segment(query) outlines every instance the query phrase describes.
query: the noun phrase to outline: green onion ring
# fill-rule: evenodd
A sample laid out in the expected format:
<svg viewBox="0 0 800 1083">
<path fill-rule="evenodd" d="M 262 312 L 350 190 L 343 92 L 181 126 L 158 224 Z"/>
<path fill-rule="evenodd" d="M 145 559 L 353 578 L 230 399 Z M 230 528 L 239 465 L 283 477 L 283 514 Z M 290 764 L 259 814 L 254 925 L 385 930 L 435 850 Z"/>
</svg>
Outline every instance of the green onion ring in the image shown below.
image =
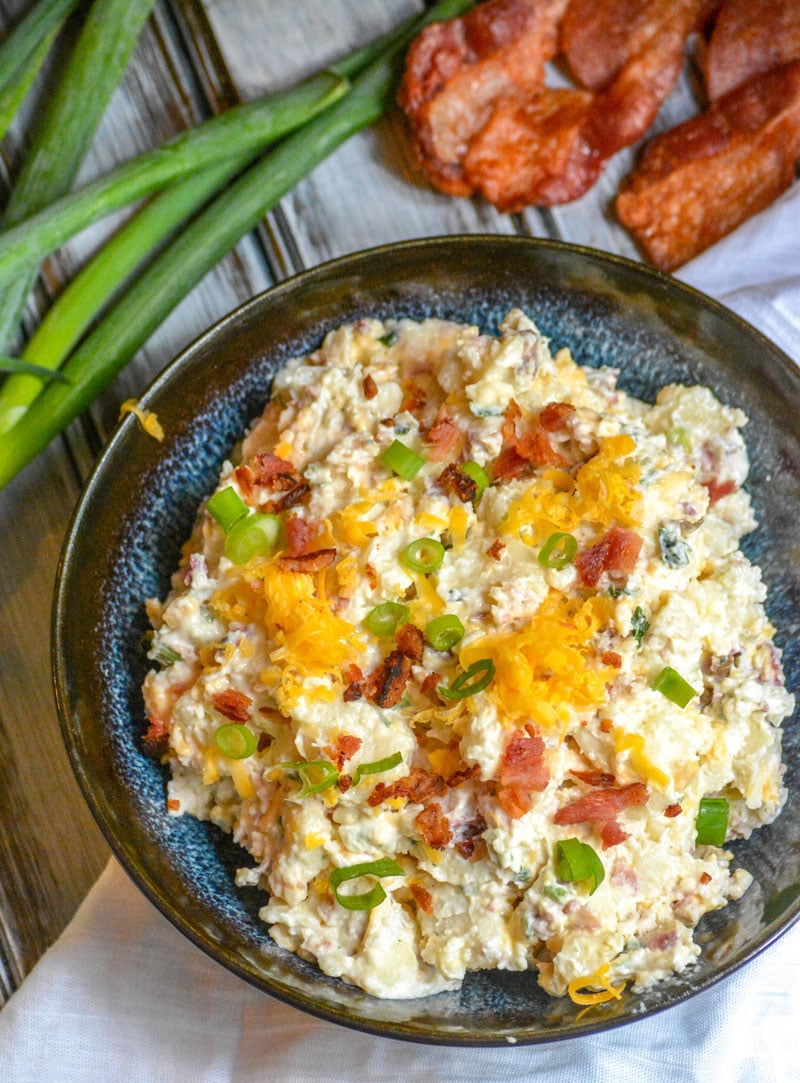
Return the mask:
<svg viewBox="0 0 800 1083">
<path fill-rule="evenodd" d="M 398 751 L 389 756 L 376 761 L 361 764 L 357 767 L 353 777 L 353 783 L 357 784 L 364 775 L 380 773 L 391 769 L 402 763 L 402 753 Z"/>
<path fill-rule="evenodd" d="M 578 543 L 574 536 L 568 533 L 560 532 L 554 532 L 547 539 L 538 555 L 538 561 L 545 568 L 560 570 L 572 562 L 578 550 Z"/>
<path fill-rule="evenodd" d="M 398 602 L 389 601 L 382 603 L 375 607 L 366 615 L 364 622 L 369 630 L 375 635 L 381 637 L 387 637 L 392 636 L 400 625 L 406 623 L 409 611 L 408 607 Z"/>
<path fill-rule="evenodd" d="M 237 760 L 247 758 L 256 751 L 256 738 L 247 726 L 241 724 L 232 723 L 222 725 L 216 729 L 213 736 L 214 742 L 220 752 L 228 758 Z"/>
<path fill-rule="evenodd" d="M 237 565 L 244 565 L 254 558 L 270 556 L 279 546 L 283 537 L 283 529 L 281 521 L 278 516 L 272 514 L 252 513 L 234 524 L 226 536 L 224 551 L 227 558 Z"/>
<path fill-rule="evenodd" d="M 700 800 L 696 822 L 696 845 L 704 845 L 723 846 L 726 837 L 729 815 L 729 803 L 727 799 L 719 797 L 705 797 Z"/>
<path fill-rule="evenodd" d="M 415 540 L 404 549 L 401 555 L 401 561 L 407 567 L 416 572 L 429 573 L 439 567 L 445 557 L 445 549 L 441 542 L 432 538 L 426 537 Z"/>
<path fill-rule="evenodd" d="M 605 872 L 603 864 L 596 852 L 589 844 L 581 842 L 577 837 L 558 841 L 556 845 L 555 863 L 557 876 L 561 881 L 574 883 L 590 879 L 594 882 L 589 894 L 594 892 L 605 877 Z"/>
<path fill-rule="evenodd" d="M 495 665 L 489 658 L 477 660 L 469 668 L 458 675 L 449 689 L 442 686 L 438 688 L 439 694 L 446 699 L 455 700 L 469 697 L 485 689 L 493 680 L 495 673 Z"/>
<path fill-rule="evenodd" d="M 697 695 L 697 691 L 673 668 L 669 666 L 665 666 L 653 681 L 651 687 L 655 690 L 660 692 L 667 698 L 681 708 L 685 708 L 691 700 Z"/>
<path fill-rule="evenodd" d="M 381 462 L 396 474 L 406 480 L 412 480 L 425 464 L 425 459 L 396 438 L 379 456 Z"/>
<path fill-rule="evenodd" d="M 425 638 L 433 649 L 439 651 L 448 651 L 463 638 L 465 631 L 463 624 L 457 616 L 452 614 L 445 614 L 431 620 L 426 626 L 424 632 Z"/>
</svg>

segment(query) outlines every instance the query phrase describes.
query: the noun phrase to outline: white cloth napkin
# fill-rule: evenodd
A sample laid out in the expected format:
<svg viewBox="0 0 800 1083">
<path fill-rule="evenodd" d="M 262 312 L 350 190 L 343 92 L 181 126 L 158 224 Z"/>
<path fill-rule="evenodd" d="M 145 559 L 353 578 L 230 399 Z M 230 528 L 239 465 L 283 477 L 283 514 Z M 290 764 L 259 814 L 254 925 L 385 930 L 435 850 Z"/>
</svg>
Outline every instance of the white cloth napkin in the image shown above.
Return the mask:
<svg viewBox="0 0 800 1083">
<path fill-rule="evenodd" d="M 572 1083 L 788 1083 L 800 1076 L 800 924 L 737 973 L 689 1001 L 652 1017 L 600 1035 L 534 1047 L 471 1050 L 429 1047 L 374 1037 L 314 1019 L 254 989 L 209 959 L 179 934 L 139 892 L 113 859 L 61 938 L 43 958 L 0 1015 L 0 1078 L 7 1083 L 242 1083 L 270 1080 L 279 1083 L 358 1083 L 543 1080 Z M 780 201 L 683 269 L 680 277 L 721 300 L 760 328 L 800 361 L 800 185 L 795 185 Z"/>
</svg>

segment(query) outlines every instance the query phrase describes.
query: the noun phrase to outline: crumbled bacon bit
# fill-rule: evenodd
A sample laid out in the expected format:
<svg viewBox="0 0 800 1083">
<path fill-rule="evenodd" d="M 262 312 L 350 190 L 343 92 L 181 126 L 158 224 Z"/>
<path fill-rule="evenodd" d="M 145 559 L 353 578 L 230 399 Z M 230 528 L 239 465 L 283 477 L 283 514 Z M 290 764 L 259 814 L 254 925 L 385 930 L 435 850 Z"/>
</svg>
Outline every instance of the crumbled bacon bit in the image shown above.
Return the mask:
<svg viewBox="0 0 800 1083">
<path fill-rule="evenodd" d="M 594 787 L 605 788 L 616 785 L 616 779 L 614 774 L 597 770 L 581 771 L 571 770 L 570 773 L 586 784 Z"/>
<path fill-rule="evenodd" d="M 353 702 L 362 698 L 363 693 L 361 685 L 354 682 L 346 687 L 343 692 L 343 700 L 346 702 Z"/>
<path fill-rule="evenodd" d="M 256 484 L 265 486 L 270 485 L 277 487 L 286 487 L 286 479 L 291 479 L 291 484 L 296 483 L 296 470 L 293 464 L 289 461 L 271 453 L 258 452 L 250 462 L 255 476 Z M 276 479 L 282 479 L 281 486 L 276 486 Z"/>
<path fill-rule="evenodd" d="M 582 584 L 588 587 L 595 587 L 604 571 L 608 572 L 611 577 L 617 579 L 626 578 L 634 569 L 643 541 L 642 537 L 636 532 L 613 526 L 595 545 L 581 551 L 576 558 L 575 562 Z"/>
<path fill-rule="evenodd" d="M 497 793 L 497 799 L 511 819 L 519 818 L 530 810 L 532 805 L 530 794 L 519 785 L 499 786 Z"/>
<path fill-rule="evenodd" d="M 546 787 L 550 777 L 549 767 L 545 758 L 545 744 L 533 727 L 529 727 L 529 736 L 520 730 L 515 731 L 508 743 L 501 759 L 499 782 L 503 787 L 516 785 L 528 790 L 543 791 Z"/>
<path fill-rule="evenodd" d="M 400 412 L 413 412 L 425 406 L 427 399 L 425 390 L 415 383 L 411 382 L 405 388 L 405 395 L 400 407 Z"/>
<path fill-rule="evenodd" d="M 364 566 L 364 571 L 371 589 L 373 590 L 377 589 L 378 583 L 378 576 L 373 566 L 368 561 Z"/>
<path fill-rule="evenodd" d="M 480 767 L 476 763 L 466 768 L 456 771 L 447 778 L 446 782 L 447 788 L 454 788 L 479 776 L 480 772 Z"/>
<path fill-rule="evenodd" d="M 173 811 L 179 811 L 181 806 L 179 799 L 169 798 L 166 803 L 168 810 Z"/>
<path fill-rule="evenodd" d="M 227 689 L 211 696 L 213 707 L 222 715 L 236 722 L 246 722 L 250 717 L 250 708 L 254 701 L 245 694 L 233 689 Z"/>
<path fill-rule="evenodd" d="M 620 668 L 622 664 L 622 658 L 619 653 L 612 651 L 607 651 L 603 653 L 601 660 L 604 665 L 616 668 Z"/>
<path fill-rule="evenodd" d="M 343 793 L 347 792 L 352 784 L 352 777 L 348 774 L 340 774 L 337 783 L 338 789 Z"/>
<path fill-rule="evenodd" d="M 505 548 L 505 543 L 496 538 L 487 551 L 487 555 L 494 560 L 499 561 L 502 553 Z"/>
<path fill-rule="evenodd" d="M 575 412 L 575 408 L 572 404 L 561 402 L 550 402 L 541 410 L 538 420 L 539 429 L 548 433 L 562 430 L 567 422 Z"/>
<path fill-rule="evenodd" d="M 608 719 L 602 719 L 599 724 L 600 732 L 606 733 L 610 733 L 613 728 L 613 724 L 612 720 Z"/>
<path fill-rule="evenodd" d="M 421 662 L 423 657 L 424 647 L 424 635 L 422 631 L 412 624 L 408 623 L 401 626 L 396 633 L 396 642 L 398 650 L 412 661 Z"/>
<path fill-rule="evenodd" d="M 432 462 L 439 462 L 446 458 L 458 443 L 461 433 L 455 421 L 450 417 L 444 403 L 438 411 L 433 424 L 423 439 L 429 448 L 428 457 Z"/>
<path fill-rule="evenodd" d="M 469 859 L 473 854 L 479 837 L 487 828 L 486 822 L 481 816 L 475 819 L 457 824 L 454 828 L 454 847 L 463 859 Z"/>
<path fill-rule="evenodd" d="M 701 883 L 706 884 L 712 881 L 712 877 L 710 873 L 704 871 L 699 878 Z"/>
<path fill-rule="evenodd" d="M 438 485 L 445 492 L 452 492 L 462 503 L 471 503 L 477 495 L 478 488 L 475 480 L 467 475 L 456 464 L 450 464 L 443 471 L 438 479 Z"/>
<path fill-rule="evenodd" d="M 350 702 L 360 699 L 363 693 L 362 686 L 364 679 L 363 673 L 358 665 L 353 663 L 346 665 L 343 671 L 343 677 L 347 685 L 343 693 L 343 698 L 346 702 Z"/>
<path fill-rule="evenodd" d="M 149 755 L 155 758 L 159 758 L 168 752 L 169 744 L 169 728 L 166 722 L 156 716 L 150 715 L 148 719 L 148 727 L 142 739 L 145 751 Z"/>
<path fill-rule="evenodd" d="M 617 829 L 610 827 L 619 813 L 629 806 L 640 806 L 645 804 L 649 795 L 646 787 L 641 783 L 632 783 L 623 787 L 619 787 L 599 789 L 583 795 L 573 802 L 560 808 L 555 814 L 554 822 L 560 826 L 588 822 L 600 824 L 604 849 L 623 840 L 618 834 L 625 833 L 616 825 Z"/>
<path fill-rule="evenodd" d="M 438 692 L 438 688 L 441 682 L 441 678 L 438 673 L 434 672 L 427 675 L 423 681 L 421 687 L 421 692 L 438 703 L 442 702 Z"/>
<path fill-rule="evenodd" d="M 285 555 L 278 558 L 278 563 L 283 569 L 299 573 L 309 573 L 319 571 L 327 567 L 334 561 L 336 554 L 336 548 L 326 548 L 295 556 Z"/>
<path fill-rule="evenodd" d="M 287 542 L 288 554 L 293 557 L 297 557 L 306 553 L 310 542 L 318 533 L 318 524 L 314 521 L 292 515 L 286 520 L 284 526 Z"/>
<path fill-rule="evenodd" d="M 492 476 L 494 481 L 513 480 L 521 476 L 528 466 L 528 462 L 518 454 L 516 450 L 509 446 L 504 446 L 492 467 Z"/>
<path fill-rule="evenodd" d="M 365 398 L 369 400 L 373 399 L 378 393 L 378 387 L 373 377 L 368 373 L 363 380 L 362 387 Z"/>
<path fill-rule="evenodd" d="M 273 514 L 279 514 L 304 502 L 310 491 L 310 484 L 306 481 L 300 481 L 285 493 L 281 498 L 268 502 L 265 506 L 266 511 Z"/>
<path fill-rule="evenodd" d="M 422 804 L 428 799 L 444 795 L 446 791 L 446 785 L 442 776 L 424 770 L 420 768 L 413 768 L 409 775 L 404 777 L 389 784 L 379 782 L 367 799 L 368 806 L 374 807 L 385 801 L 396 798 L 407 798 L 410 802 Z"/>
<path fill-rule="evenodd" d="M 372 673 L 364 690 L 368 698 L 378 706 L 386 708 L 396 706 L 401 700 L 406 686 L 411 676 L 411 660 L 399 650 L 393 650 L 387 657 L 380 668 Z"/>
<path fill-rule="evenodd" d="M 425 913 L 429 915 L 433 915 L 433 901 L 430 892 L 421 885 L 412 883 L 410 886 L 411 893 L 418 907 Z"/>
<path fill-rule="evenodd" d="M 234 469 L 234 476 L 236 481 L 245 497 L 251 497 L 254 486 L 254 475 L 252 470 L 246 465 L 240 465 Z"/>
<path fill-rule="evenodd" d="M 611 820 L 603 823 L 600 829 L 600 834 L 602 845 L 604 850 L 621 843 L 625 841 L 630 837 L 630 833 L 623 830 L 616 820 Z"/>
<path fill-rule="evenodd" d="M 359 750 L 362 745 L 362 740 L 358 737 L 347 734 L 339 734 L 336 739 L 336 745 L 334 753 L 332 757 L 339 771 L 342 771 L 345 762 L 349 759 Z"/>
<path fill-rule="evenodd" d="M 709 496 L 709 502 L 712 506 L 725 496 L 729 495 L 737 491 L 738 485 L 731 479 L 721 482 L 714 478 L 710 479 L 702 482 L 703 486 L 707 489 Z"/>
<path fill-rule="evenodd" d="M 436 850 L 443 850 L 452 839 L 452 831 L 449 823 L 439 804 L 434 802 L 425 808 L 415 817 L 414 824 L 427 845 Z"/>
<path fill-rule="evenodd" d="M 664 815 L 669 818 L 673 818 L 676 817 L 682 813 L 682 805 L 675 803 L 666 807 L 664 811 Z"/>
</svg>

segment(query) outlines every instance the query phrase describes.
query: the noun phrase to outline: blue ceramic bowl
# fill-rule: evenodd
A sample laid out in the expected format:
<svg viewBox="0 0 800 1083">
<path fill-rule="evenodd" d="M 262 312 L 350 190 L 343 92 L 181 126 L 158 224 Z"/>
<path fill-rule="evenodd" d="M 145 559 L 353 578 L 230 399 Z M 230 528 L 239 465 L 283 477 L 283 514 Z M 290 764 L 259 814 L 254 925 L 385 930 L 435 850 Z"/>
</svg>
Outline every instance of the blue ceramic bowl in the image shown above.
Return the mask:
<svg viewBox="0 0 800 1083">
<path fill-rule="evenodd" d="M 800 689 L 800 552 L 796 534 L 800 516 L 800 375 L 789 359 L 759 333 L 722 307 L 670 278 L 623 259 L 555 242 L 496 236 L 447 238 L 399 244 L 341 258 L 282 283 L 224 319 L 180 356 L 151 386 L 141 405 L 156 412 L 167 434 L 162 445 L 147 436 L 132 417 L 120 424 L 85 489 L 64 547 L 55 600 L 53 643 L 55 685 L 63 733 L 77 778 L 107 840 L 134 880 L 171 922 L 211 957 L 264 991 L 329 1020 L 388 1036 L 453 1045 L 534 1043 L 580 1035 L 625 1023 L 678 1003 L 724 977 L 771 943 L 800 913 L 800 736 L 797 714 L 786 723 L 785 748 L 789 801 L 778 821 L 731 848 L 755 881 L 741 901 L 703 919 L 696 934 L 703 953 L 696 966 L 656 987 L 588 1011 L 542 993 L 532 973 L 483 972 L 468 976 L 461 991 L 409 1002 L 376 1000 L 274 945 L 257 916 L 263 893 L 234 887 L 233 872 L 244 856 L 226 835 L 206 824 L 165 814 L 165 772 L 141 751 L 145 719 L 140 687 L 148 666 L 140 642 L 147 628 L 144 599 L 164 593 L 202 498 L 213 489 L 223 458 L 268 398 L 272 376 L 286 359 L 314 348 L 329 329 L 362 316 L 438 316 L 473 322 L 490 331 L 512 305 L 524 308 L 556 347 L 569 346 L 579 364 L 619 366 L 622 387 L 647 400 L 669 381 L 706 384 L 725 402 L 741 406 L 752 418 L 745 431 L 753 467 L 749 484 L 760 526 L 745 542 L 746 554 L 761 565 L 770 590 L 768 610 L 779 631 L 789 688 Z"/>
</svg>

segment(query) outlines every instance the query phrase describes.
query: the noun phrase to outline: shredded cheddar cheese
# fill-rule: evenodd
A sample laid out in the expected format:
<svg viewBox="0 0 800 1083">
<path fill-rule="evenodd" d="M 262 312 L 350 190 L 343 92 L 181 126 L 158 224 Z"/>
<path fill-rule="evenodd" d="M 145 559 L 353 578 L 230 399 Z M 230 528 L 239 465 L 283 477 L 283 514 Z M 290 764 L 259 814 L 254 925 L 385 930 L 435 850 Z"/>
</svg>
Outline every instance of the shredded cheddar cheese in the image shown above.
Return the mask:
<svg viewBox="0 0 800 1083">
<path fill-rule="evenodd" d="M 159 442 L 163 441 L 164 437 L 164 431 L 155 413 L 149 411 L 145 411 L 140 407 L 135 399 L 131 398 L 122 403 L 120 407 L 120 418 L 129 412 L 136 416 L 145 432 Z"/>
<path fill-rule="evenodd" d="M 568 986 L 568 994 L 574 1003 L 584 1005 L 600 1004 L 614 999 L 620 1000 L 625 987 L 625 983 L 615 986 L 610 983 L 608 976 L 610 965 L 606 962 L 590 975 L 574 979 Z M 581 992 L 586 988 L 599 990 L 594 992 Z"/>
</svg>

